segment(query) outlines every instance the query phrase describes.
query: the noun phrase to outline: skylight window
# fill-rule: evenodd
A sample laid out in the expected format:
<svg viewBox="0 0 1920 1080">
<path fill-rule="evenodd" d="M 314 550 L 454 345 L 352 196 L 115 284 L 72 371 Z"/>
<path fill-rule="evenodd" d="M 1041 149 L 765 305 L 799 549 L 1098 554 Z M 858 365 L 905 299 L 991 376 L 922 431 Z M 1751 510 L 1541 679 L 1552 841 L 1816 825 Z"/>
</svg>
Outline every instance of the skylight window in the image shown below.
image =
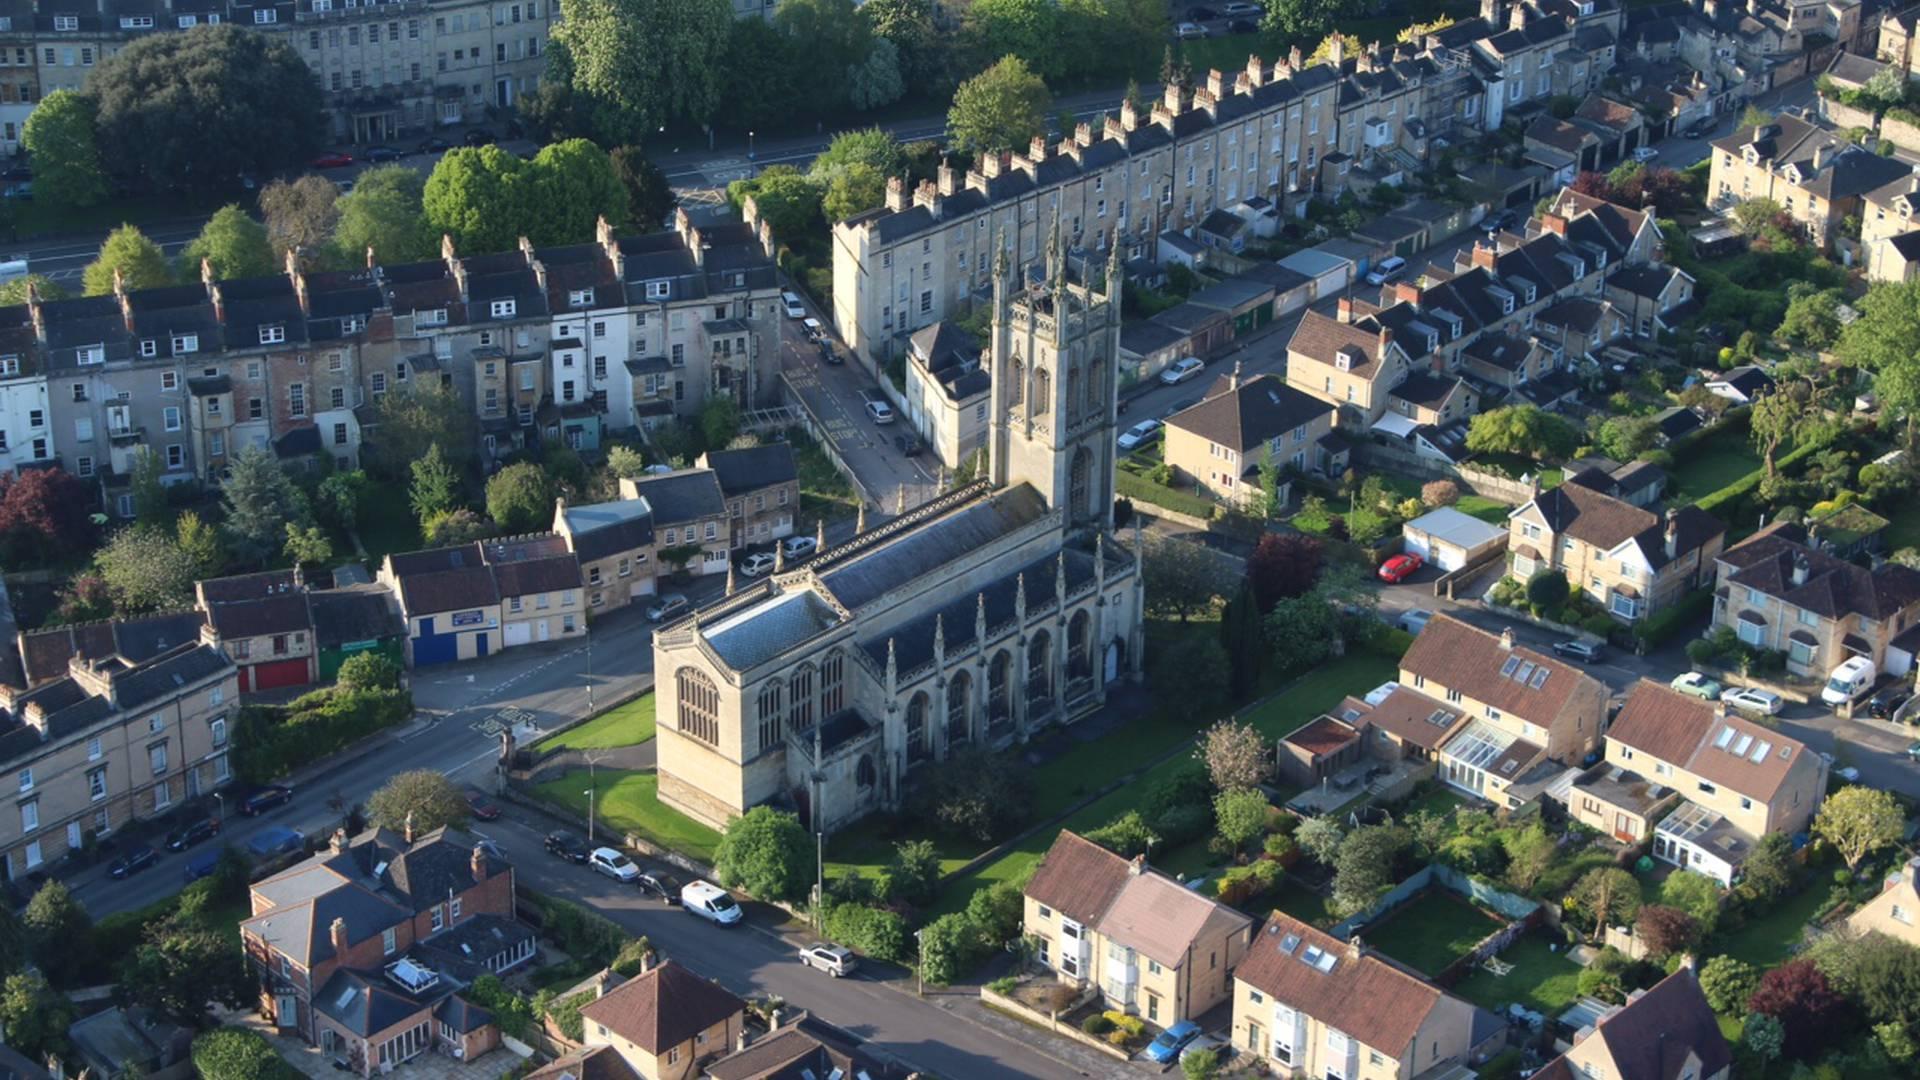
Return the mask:
<svg viewBox="0 0 1920 1080">
<path fill-rule="evenodd" d="M 1506 659 L 1503 665 L 1500 673 L 1502 677 L 1511 677 L 1522 661 L 1516 656 L 1511 656 Z"/>
</svg>

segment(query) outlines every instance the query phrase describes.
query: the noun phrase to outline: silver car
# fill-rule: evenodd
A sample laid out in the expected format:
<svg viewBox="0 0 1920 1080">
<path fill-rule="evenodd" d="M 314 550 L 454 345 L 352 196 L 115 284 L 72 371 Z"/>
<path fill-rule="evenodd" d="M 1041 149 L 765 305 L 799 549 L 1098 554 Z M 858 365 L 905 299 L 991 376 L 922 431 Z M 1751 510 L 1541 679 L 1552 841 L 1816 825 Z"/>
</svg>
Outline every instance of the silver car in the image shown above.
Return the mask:
<svg viewBox="0 0 1920 1080">
<path fill-rule="evenodd" d="M 658 623 L 673 617 L 687 609 L 689 602 L 686 596 L 676 593 L 661 595 L 657 602 L 647 608 L 646 614 L 649 621 Z"/>
<path fill-rule="evenodd" d="M 808 967 L 823 971 L 836 978 L 842 977 L 858 967 L 858 957 L 851 950 L 835 945 L 816 945 L 799 950 L 799 961 Z"/>
</svg>

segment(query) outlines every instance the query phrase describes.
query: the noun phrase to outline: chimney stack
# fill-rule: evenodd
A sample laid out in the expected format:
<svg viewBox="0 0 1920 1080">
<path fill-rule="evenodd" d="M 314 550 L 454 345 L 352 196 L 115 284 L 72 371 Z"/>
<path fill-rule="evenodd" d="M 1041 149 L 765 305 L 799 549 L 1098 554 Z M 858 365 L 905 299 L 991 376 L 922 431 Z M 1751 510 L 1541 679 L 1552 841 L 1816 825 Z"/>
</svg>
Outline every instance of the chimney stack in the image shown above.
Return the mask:
<svg viewBox="0 0 1920 1080">
<path fill-rule="evenodd" d="M 1348 939 L 1346 951 L 1349 961 L 1356 962 L 1360 959 L 1364 948 L 1361 936 L 1356 932 Z"/>
<path fill-rule="evenodd" d="M 1805 585 L 1810 573 L 1810 561 L 1804 553 L 1795 553 L 1791 575 L 1793 586 L 1798 587 Z M 1670 537 L 1673 530 L 1670 523 L 1669 530 Z M 1668 548 L 1671 549 L 1671 541 Z"/>
<path fill-rule="evenodd" d="M 1670 560 L 1676 558 L 1679 538 L 1679 510 L 1670 508 L 1666 512 L 1665 518 L 1664 547 L 1666 558 Z"/>
<path fill-rule="evenodd" d="M 350 944 L 346 922 L 343 917 L 335 917 L 330 926 L 330 940 L 336 956 L 344 958 L 348 951 Z"/>
<path fill-rule="evenodd" d="M 1145 855 L 1141 854 L 1136 856 L 1130 861 L 1128 872 L 1130 876 L 1139 877 L 1145 872 L 1146 864 Z"/>
<path fill-rule="evenodd" d="M 1337 302 L 1337 320 L 1342 324 L 1351 324 L 1355 313 L 1354 302 L 1351 297 L 1343 296 Z"/>
<path fill-rule="evenodd" d="M 1423 298 L 1423 288 L 1415 281 L 1400 281 L 1395 283 L 1393 287 L 1395 301 L 1411 304 L 1418 310 Z"/>
<path fill-rule="evenodd" d="M 1235 363 L 1229 378 L 1229 390 L 1232 391 L 1238 390 L 1242 383 L 1243 365 L 1241 360 L 1236 359 Z"/>
<path fill-rule="evenodd" d="M 403 837 L 406 843 L 412 844 L 414 840 L 414 836 L 415 818 L 414 814 L 410 809 L 405 816 L 403 823 Z"/>
<path fill-rule="evenodd" d="M 1500 645 L 1503 650 L 1510 651 L 1514 648 L 1515 640 L 1511 627 L 1503 629 L 1500 636 Z"/>
<path fill-rule="evenodd" d="M 897 212 L 904 211 L 908 205 L 908 196 L 904 177 L 895 176 L 887 178 L 885 197 L 885 207 L 889 210 Z"/>
<path fill-rule="evenodd" d="M 1476 243 L 1472 250 L 1471 259 L 1472 267 L 1492 272 L 1497 270 L 1499 253 L 1497 247 L 1492 241 L 1484 243 Z"/>
<path fill-rule="evenodd" d="M 1383 327 L 1378 331 L 1377 341 L 1376 359 L 1384 360 L 1387 355 L 1393 340 L 1393 332 L 1391 328 Z"/>
<path fill-rule="evenodd" d="M 336 855 L 342 854 L 347 850 L 349 837 L 345 828 L 341 827 L 335 829 L 331 836 L 329 843 L 329 850 L 331 854 Z"/>
<path fill-rule="evenodd" d="M 485 881 L 488 876 L 488 860 L 486 851 L 483 845 L 476 842 L 471 850 L 470 869 L 476 884 Z"/>
<path fill-rule="evenodd" d="M 1541 216 L 1543 230 L 1565 238 L 1567 234 L 1568 221 L 1566 217 L 1552 212 Z"/>
</svg>

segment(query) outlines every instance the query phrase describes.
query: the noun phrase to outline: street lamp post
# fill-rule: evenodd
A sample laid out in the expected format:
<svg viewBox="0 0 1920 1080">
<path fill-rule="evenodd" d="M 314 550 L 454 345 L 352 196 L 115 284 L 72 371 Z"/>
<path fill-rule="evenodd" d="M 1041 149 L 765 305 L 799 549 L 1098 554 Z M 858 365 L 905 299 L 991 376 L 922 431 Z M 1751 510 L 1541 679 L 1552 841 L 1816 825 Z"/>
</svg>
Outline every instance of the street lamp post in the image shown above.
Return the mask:
<svg viewBox="0 0 1920 1080">
<path fill-rule="evenodd" d="M 754 145 L 755 135 L 755 131 L 749 130 L 749 160 L 755 160 L 755 149 Z"/>
<path fill-rule="evenodd" d="M 920 952 L 916 965 L 917 991 L 917 996 L 924 998 L 924 935 L 925 927 L 915 931 L 916 945 Z"/>
<path fill-rule="evenodd" d="M 813 913 L 816 933 L 821 930 L 821 911 L 824 901 L 824 832 L 816 829 L 816 885 L 814 897 Z"/>
<path fill-rule="evenodd" d="M 588 799 L 589 821 L 589 834 L 588 838 L 589 846 L 593 846 L 595 831 L 594 808 L 594 789 L 591 787 L 584 792 Z"/>
<path fill-rule="evenodd" d="M 590 718 L 594 712 L 593 646 L 593 636 L 589 625 L 587 629 L 588 641 L 586 648 L 586 680 L 588 699 L 588 714 Z"/>
<path fill-rule="evenodd" d="M 224 827 L 224 801 L 222 793 L 217 791 L 213 793 L 213 797 L 216 802 L 217 812 L 217 822 Z"/>
</svg>

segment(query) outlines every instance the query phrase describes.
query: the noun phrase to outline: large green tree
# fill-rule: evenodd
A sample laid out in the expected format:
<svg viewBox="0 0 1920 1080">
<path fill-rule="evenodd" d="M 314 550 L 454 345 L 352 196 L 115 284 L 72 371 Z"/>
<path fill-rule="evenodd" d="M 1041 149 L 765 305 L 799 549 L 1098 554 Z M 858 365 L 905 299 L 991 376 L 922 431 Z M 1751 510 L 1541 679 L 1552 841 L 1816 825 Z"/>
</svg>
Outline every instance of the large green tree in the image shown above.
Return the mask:
<svg viewBox="0 0 1920 1080">
<path fill-rule="evenodd" d="M 22 134 L 22 143 L 32 156 L 36 197 L 55 206 L 85 207 L 95 204 L 107 195 L 107 183 L 100 157 L 96 131 L 96 103 L 93 98 L 71 90 L 57 90 L 45 96 L 29 115 Z"/>
<path fill-rule="evenodd" d="M 464 826 L 470 815 L 470 808 L 463 793 L 447 776 L 434 769 L 418 769 L 397 773 L 367 799 L 368 817 L 375 825 L 397 831 L 412 827 L 415 836 L 447 825 Z"/>
<path fill-rule="evenodd" d="M 26 304 L 30 290 L 43 302 L 67 298 L 67 290 L 45 275 L 38 273 L 30 273 L 0 284 L 0 306 L 14 306 Z"/>
<path fill-rule="evenodd" d="M 512 534 L 534 532 L 551 519 L 553 502 L 550 485 L 545 474 L 539 466 L 530 462 L 520 462 L 506 467 L 489 479 L 486 486 L 487 512 L 505 532 Z"/>
<path fill-rule="evenodd" d="M 169 263 L 161 248 L 135 226 L 124 224 L 111 232 L 101 247 L 99 257 L 83 269 L 82 282 L 85 295 L 93 296 L 108 295 L 114 293 L 115 271 L 119 271 L 125 289 L 129 291 L 164 286 L 173 282 Z"/>
<path fill-rule="evenodd" d="M 1920 416 L 1920 353 L 1914 346 L 1920 339 L 1920 281 L 1875 284 L 1858 304 L 1859 317 L 1843 329 L 1836 349 L 1842 361 L 1873 373 L 1874 391 L 1889 415 L 1906 415 L 1906 439 L 1910 447 L 1914 442 L 1916 416 Z"/>
<path fill-rule="evenodd" d="M 287 477 L 277 458 L 267 450 L 249 447 L 240 451 L 232 460 L 229 476 L 222 485 L 226 513 L 224 527 L 229 551 L 248 565 L 261 565 L 280 553 L 285 545 L 287 523 L 302 521 L 307 516 L 304 498 Z"/>
<path fill-rule="evenodd" d="M 847 104 L 850 70 L 867 61 L 871 44 L 871 27 L 852 0 L 782 0 L 773 18 L 775 28 L 794 42 L 796 55 L 804 57 L 810 76 L 801 85 L 807 106 L 819 111 Z"/>
<path fill-rule="evenodd" d="M 738 19 L 728 36 L 723 84 L 729 122 L 748 130 L 758 128 L 770 130 L 793 120 L 804 103 L 803 87 L 812 70 L 799 51 L 798 43 L 764 19 Z"/>
<path fill-rule="evenodd" d="M 324 260 L 338 220 L 339 188 L 331 181 L 313 173 L 291 180 L 275 180 L 260 191 L 258 200 L 265 222 L 268 238 L 276 255 L 283 258 L 289 250 L 300 252 L 303 265 L 312 268 Z"/>
<path fill-rule="evenodd" d="M 884 204 L 887 177 L 870 165 L 856 164 L 839 171 L 829 182 L 821 202 L 821 208 L 826 221 L 841 221 Z"/>
<path fill-rule="evenodd" d="M 975 0 L 965 13 L 964 32 L 976 55 L 987 58 L 1017 56 L 1042 77 L 1058 77 L 1069 73 L 1071 60 L 1060 46 L 1061 24 L 1066 21 L 1061 5 L 1053 0 Z"/>
<path fill-rule="evenodd" d="M 183 279 L 197 280 L 203 259 L 210 264 L 217 278 L 228 279 L 263 276 L 275 273 L 279 267 L 265 227 L 253 219 L 236 204 L 229 204 L 214 213 L 198 235 L 181 250 L 180 261 Z"/>
<path fill-rule="evenodd" d="M 67 1030 L 74 1020 L 73 1007 L 65 996 L 51 989 L 42 973 L 29 971 L 10 974 L 0 986 L 0 1025 L 4 1025 L 8 1046 L 35 1059 L 49 1054 L 63 1055 L 68 1052 Z"/>
<path fill-rule="evenodd" d="M 97 101 L 99 146 L 108 171 L 124 181 L 178 193 L 232 190 L 241 176 L 268 177 L 296 169 L 312 157 L 324 127 L 319 109 L 322 98 L 316 77 L 291 44 L 291 36 L 259 34 L 229 24 L 140 37 L 102 60 L 87 79 L 87 93 Z"/>
<path fill-rule="evenodd" d="M 181 548 L 173 535 L 157 526 L 143 524 L 120 529 L 95 556 L 96 566 L 112 594 L 116 611 L 123 616 L 188 605 L 193 597 L 195 567 L 192 560 Z"/>
<path fill-rule="evenodd" d="M 123 999 L 177 1024 L 196 1029 L 208 1027 L 214 1005 L 235 1009 L 246 1003 L 249 989 L 257 990 L 257 981 L 251 977 L 244 957 L 230 933 L 209 925 L 203 917 L 175 914 L 149 929 L 147 941 L 134 950 L 122 967 L 118 985 Z"/>
<path fill-rule="evenodd" d="M 371 168 L 360 175 L 353 190 L 336 201 L 337 218 L 331 239 L 341 265 L 362 266 L 370 248 L 377 262 L 395 264 L 432 258 L 438 255 L 439 236 L 427 223 L 423 208 L 423 179 L 417 170 L 399 163 Z"/>
<path fill-rule="evenodd" d="M 1813 832 L 1834 846 L 1851 870 L 1876 850 L 1899 842 L 1905 825 L 1904 815 L 1890 792 L 1859 785 L 1850 785 L 1830 795 L 1823 801 L 1813 824 Z"/>
<path fill-rule="evenodd" d="M 389 478 L 407 475 L 410 465 L 424 456 L 435 443 L 456 475 L 467 467 L 473 452 L 473 421 L 470 407 L 463 404 L 457 391 L 434 380 L 410 380 L 406 391 L 392 390 L 380 396 L 376 408 L 377 433 L 374 440 L 378 460 Z"/>
<path fill-rule="evenodd" d="M 646 232 L 657 231 L 665 226 L 678 200 L 666 175 L 645 153 L 640 146 L 629 145 L 617 148 L 609 155 L 615 174 L 626 189 L 629 220 L 635 229 Z"/>
<path fill-rule="evenodd" d="M 443 155 L 426 182 L 423 191 L 423 207 L 427 223 L 435 234 L 450 234 L 463 255 L 503 251 L 515 247 L 521 237 L 532 235 L 539 214 L 540 189 L 533 166 L 496 145 L 473 148 L 458 148 Z"/>
<path fill-rule="evenodd" d="M 75 978 L 89 966 L 92 921 L 84 908 L 63 882 L 53 878 L 39 887 L 22 913 L 21 922 L 25 930 L 29 951 L 35 963 L 51 982 L 62 987 L 73 985 Z"/>
<path fill-rule="evenodd" d="M 409 500 L 416 517 L 423 523 L 436 516 L 452 512 L 458 507 L 460 486 L 459 476 L 448 463 L 438 443 L 434 442 L 427 447 L 426 453 L 410 462 Z"/>
<path fill-rule="evenodd" d="M 1051 98 L 1044 81 L 1018 56 L 1008 56 L 959 86 L 947 119 L 952 146 L 968 154 L 1025 148 L 1035 136 L 1044 133 Z"/>
<path fill-rule="evenodd" d="M 539 212 L 531 238 L 538 244 L 556 245 L 593 241 L 597 220 L 603 218 L 616 229 L 626 226 L 629 214 L 629 193 L 608 153 L 586 139 L 574 139 L 545 146 L 534 159 L 535 206 Z"/>
<path fill-rule="evenodd" d="M 573 90 L 593 112 L 598 139 L 608 145 L 633 142 L 674 120 L 708 123 L 719 111 L 726 48 L 735 20 L 730 0 L 570 0 L 564 21 L 555 25 L 551 35 L 569 57 Z"/>
<path fill-rule="evenodd" d="M 757 898 L 790 902 L 804 897 L 815 878 L 815 845 L 794 814 L 763 805 L 754 808 L 728 824 L 715 853 L 715 871 L 722 885 L 742 888 Z"/>
<path fill-rule="evenodd" d="M 934 0 L 868 0 L 861 8 L 875 36 L 888 40 L 896 47 L 902 75 L 910 85 L 922 86 L 937 82 L 949 65 L 945 57 L 951 50 L 949 41 L 941 35 L 934 22 Z"/>
<path fill-rule="evenodd" d="M 833 138 L 826 149 L 816 157 L 809 168 L 810 175 L 821 180 L 828 180 L 837 172 L 854 165 L 871 166 L 887 176 L 903 175 L 906 170 L 906 157 L 901 144 L 892 134 L 878 127 L 842 132 Z"/>
<path fill-rule="evenodd" d="M 823 185 L 791 166 L 773 164 L 752 178 L 730 182 L 727 191 L 729 201 L 737 208 L 743 207 L 747 197 L 752 197 L 761 217 L 772 227 L 776 238 L 801 236 L 821 229 Z"/>
<path fill-rule="evenodd" d="M 1467 443 L 1469 449 L 1478 452 L 1517 454 L 1539 460 L 1560 460 L 1572 454 L 1578 446 L 1580 432 L 1564 420 L 1535 406 L 1517 405 L 1498 408 L 1474 416 L 1470 422 Z"/>
</svg>

